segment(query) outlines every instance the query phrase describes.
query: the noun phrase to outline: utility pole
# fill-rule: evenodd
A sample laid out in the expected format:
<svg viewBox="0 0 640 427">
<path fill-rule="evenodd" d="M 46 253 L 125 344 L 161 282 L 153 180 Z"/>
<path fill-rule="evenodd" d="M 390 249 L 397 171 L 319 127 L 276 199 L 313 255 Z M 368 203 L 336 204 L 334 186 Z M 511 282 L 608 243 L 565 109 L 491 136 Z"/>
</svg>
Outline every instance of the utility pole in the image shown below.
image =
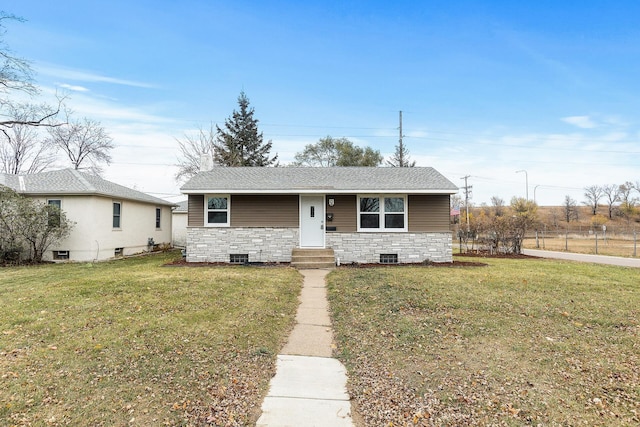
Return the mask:
<svg viewBox="0 0 640 427">
<path fill-rule="evenodd" d="M 465 201 L 466 214 L 467 232 L 471 231 L 470 230 L 469 217 L 469 200 L 471 192 L 472 186 L 468 185 L 468 181 L 467 181 L 469 177 L 471 176 L 467 175 L 463 177 L 460 179 L 464 179 L 465 183 L 464 187 Z"/>
<path fill-rule="evenodd" d="M 400 167 L 404 167 L 405 165 L 404 152 L 403 145 L 403 141 L 402 120 L 402 112 L 400 109 L 399 114 L 399 153 L 398 166 Z"/>
</svg>

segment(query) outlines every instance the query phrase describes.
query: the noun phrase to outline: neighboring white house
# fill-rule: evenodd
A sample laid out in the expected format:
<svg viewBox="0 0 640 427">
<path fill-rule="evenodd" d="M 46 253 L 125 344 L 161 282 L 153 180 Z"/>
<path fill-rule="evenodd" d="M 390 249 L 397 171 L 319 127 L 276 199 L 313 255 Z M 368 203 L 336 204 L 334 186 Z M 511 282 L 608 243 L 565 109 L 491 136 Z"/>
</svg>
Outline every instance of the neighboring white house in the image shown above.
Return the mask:
<svg viewBox="0 0 640 427">
<path fill-rule="evenodd" d="M 149 250 L 152 244 L 170 244 L 172 239 L 172 218 L 171 209 L 175 204 L 74 169 L 63 170 L 23 175 L 0 174 L 0 184 L 8 187 L 20 194 L 59 206 L 66 214 L 67 218 L 75 224 L 69 236 L 48 250 L 43 257 L 47 260 L 63 260 L 82 261 L 103 260 L 118 256 L 135 254 Z"/>
<path fill-rule="evenodd" d="M 188 208 L 188 200 L 183 200 L 185 201 L 178 202 L 176 207 L 172 211 L 172 243 L 174 247 L 186 247 L 187 239 L 187 230 Z"/>
</svg>

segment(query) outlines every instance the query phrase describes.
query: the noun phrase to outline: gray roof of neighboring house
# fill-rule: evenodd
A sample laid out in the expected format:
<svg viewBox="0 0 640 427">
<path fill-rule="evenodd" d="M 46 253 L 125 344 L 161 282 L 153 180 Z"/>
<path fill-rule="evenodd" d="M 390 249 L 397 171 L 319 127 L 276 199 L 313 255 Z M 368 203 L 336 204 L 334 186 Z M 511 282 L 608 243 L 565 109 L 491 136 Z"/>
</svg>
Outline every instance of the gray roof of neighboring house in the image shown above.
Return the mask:
<svg viewBox="0 0 640 427">
<path fill-rule="evenodd" d="M 188 200 L 184 200 L 176 203 L 176 207 L 174 208 L 172 212 L 175 213 L 188 213 Z"/>
<path fill-rule="evenodd" d="M 15 175 L 0 173 L 0 185 L 4 185 L 23 195 L 95 195 L 125 199 L 161 205 L 174 206 L 175 204 L 139 191 L 128 188 L 89 174 L 72 169 L 63 169 L 58 171 L 43 172 L 35 174 Z"/>
<path fill-rule="evenodd" d="M 338 193 L 369 192 L 396 192 L 434 194 L 454 194 L 459 189 L 450 181 L 434 169 L 430 167 L 399 168 L 395 167 L 216 167 L 209 171 L 199 173 L 181 187 L 183 193 L 221 192 L 238 193 L 265 192 L 290 193 Z"/>
</svg>

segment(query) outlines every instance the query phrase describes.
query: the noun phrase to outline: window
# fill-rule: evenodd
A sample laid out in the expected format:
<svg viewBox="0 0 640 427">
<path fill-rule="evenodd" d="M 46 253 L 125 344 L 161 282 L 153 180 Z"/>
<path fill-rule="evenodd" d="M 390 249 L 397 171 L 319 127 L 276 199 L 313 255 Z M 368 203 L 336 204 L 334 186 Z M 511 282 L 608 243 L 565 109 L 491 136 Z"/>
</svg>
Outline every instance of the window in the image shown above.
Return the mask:
<svg viewBox="0 0 640 427">
<path fill-rule="evenodd" d="M 68 251 L 56 250 L 58 251 L 53 251 L 53 259 L 56 260 L 68 260 L 69 258 L 69 251 Z"/>
<path fill-rule="evenodd" d="M 155 225 L 156 229 L 160 229 L 161 227 L 161 208 L 156 208 L 155 211 Z"/>
<path fill-rule="evenodd" d="M 380 254 L 380 263 L 385 264 L 397 264 L 398 262 L 398 254 Z"/>
<path fill-rule="evenodd" d="M 120 228 L 121 226 L 121 203 L 119 202 L 114 202 L 113 205 L 113 228 Z"/>
<path fill-rule="evenodd" d="M 363 196 L 358 198 L 358 227 L 359 231 L 406 231 L 406 196 Z"/>
<path fill-rule="evenodd" d="M 229 196 L 209 196 L 205 198 L 206 204 L 205 208 L 206 212 L 206 226 L 229 226 Z"/>
<path fill-rule="evenodd" d="M 230 263 L 235 264 L 248 264 L 249 262 L 249 255 L 247 254 L 230 254 Z"/>
<path fill-rule="evenodd" d="M 48 223 L 49 227 L 56 227 L 60 226 L 61 220 L 61 199 L 50 199 L 47 202 L 48 206 L 48 210 L 47 214 L 48 216 Z"/>
<path fill-rule="evenodd" d="M 124 248 L 120 247 L 119 248 L 115 248 L 114 252 L 114 256 L 117 257 L 122 257 L 124 252 L 123 253 Z"/>
</svg>

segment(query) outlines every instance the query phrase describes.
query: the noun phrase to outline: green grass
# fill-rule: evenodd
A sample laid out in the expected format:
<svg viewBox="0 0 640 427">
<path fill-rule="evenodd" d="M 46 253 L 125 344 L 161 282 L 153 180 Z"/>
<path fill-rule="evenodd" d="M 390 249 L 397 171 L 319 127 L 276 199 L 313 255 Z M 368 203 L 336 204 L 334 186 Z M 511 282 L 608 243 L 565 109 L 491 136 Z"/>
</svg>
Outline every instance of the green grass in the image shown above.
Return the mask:
<svg viewBox="0 0 640 427">
<path fill-rule="evenodd" d="M 250 425 L 259 415 L 260 404 L 275 368 L 275 358 L 293 325 L 302 278 L 296 271 L 287 268 L 209 267 L 164 267 L 176 254 L 166 254 L 95 264 L 65 264 L 0 269 L 0 421 L 0 425 L 193 425 Z"/>
<path fill-rule="evenodd" d="M 367 425 L 537 425 L 631 425 L 640 422 L 640 270 L 547 260 L 471 259 L 488 263 L 486 267 L 458 268 L 409 267 L 405 268 L 339 269 L 328 276 L 330 301 L 338 346 L 337 355 L 348 367 L 352 397 Z"/>
</svg>

